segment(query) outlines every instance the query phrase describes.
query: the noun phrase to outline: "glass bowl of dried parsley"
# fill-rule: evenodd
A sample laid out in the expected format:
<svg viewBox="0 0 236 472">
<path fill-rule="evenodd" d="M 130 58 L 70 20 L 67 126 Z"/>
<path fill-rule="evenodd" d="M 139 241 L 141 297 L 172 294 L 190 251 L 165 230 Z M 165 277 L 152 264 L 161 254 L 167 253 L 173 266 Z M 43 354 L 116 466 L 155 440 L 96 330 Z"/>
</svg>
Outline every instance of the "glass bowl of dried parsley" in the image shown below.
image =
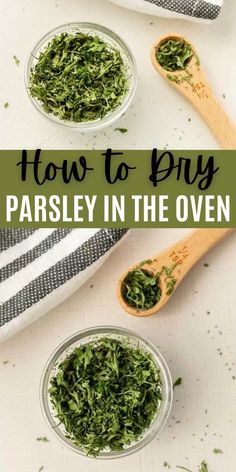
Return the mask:
<svg viewBox="0 0 236 472">
<path fill-rule="evenodd" d="M 127 110 L 134 96 L 137 84 L 137 75 L 135 59 L 130 49 L 122 39 L 109 29 L 99 25 L 81 22 L 63 25 L 51 31 L 42 38 L 31 51 L 26 65 L 25 76 L 26 89 L 31 100 L 38 110 L 45 116 L 60 124 L 83 131 L 96 131 L 112 124 Z"/>
<path fill-rule="evenodd" d="M 171 377 L 165 361 L 157 349 L 149 342 L 130 331 L 119 327 L 103 326 L 88 329 L 75 334 L 62 343 L 51 356 L 47 363 L 42 377 L 40 394 L 42 409 L 47 422 L 52 430 L 59 439 L 72 450 L 86 456 L 102 459 L 110 459 L 119 458 L 136 452 L 149 443 L 162 429 L 168 417 L 171 408 L 173 391 Z"/>
</svg>

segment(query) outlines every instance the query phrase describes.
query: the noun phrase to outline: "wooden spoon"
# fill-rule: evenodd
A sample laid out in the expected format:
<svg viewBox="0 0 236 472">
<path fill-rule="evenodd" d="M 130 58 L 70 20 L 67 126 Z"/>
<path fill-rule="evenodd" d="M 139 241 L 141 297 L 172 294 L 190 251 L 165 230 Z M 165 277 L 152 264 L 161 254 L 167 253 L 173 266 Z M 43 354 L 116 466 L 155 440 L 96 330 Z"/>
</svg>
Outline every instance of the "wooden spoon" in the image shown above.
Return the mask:
<svg viewBox="0 0 236 472">
<path fill-rule="evenodd" d="M 194 47 L 189 40 L 177 34 L 169 34 L 161 37 L 156 41 L 152 48 L 151 53 L 152 62 L 157 71 L 164 77 L 165 77 L 172 86 L 186 97 L 200 113 L 223 149 L 236 149 L 236 127 L 232 120 L 230 119 L 214 96 L 202 70 Z M 157 62 L 156 53 L 161 44 L 169 39 L 182 40 L 190 44 L 195 54 L 192 57 L 186 67 L 183 71 L 168 72 Z"/>
<path fill-rule="evenodd" d="M 200 229 L 193 232 L 182 240 L 158 255 L 145 262 L 140 263 L 133 266 L 120 277 L 118 284 L 118 290 L 117 294 L 119 302 L 124 310 L 133 315 L 142 317 L 152 315 L 161 309 L 170 299 L 170 297 L 174 292 L 182 280 L 190 270 L 203 255 L 233 231 L 233 229 L 230 228 L 226 229 Z M 124 281 L 130 271 L 134 270 L 135 268 L 139 268 L 153 275 L 161 273 L 158 284 L 161 290 L 161 298 L 157 304 L 150 309 L 141 311 L 129 306 L 123 296 L 123 287 Z M 166 293 L 171 286 L 171 294 Z"/>
</svg>

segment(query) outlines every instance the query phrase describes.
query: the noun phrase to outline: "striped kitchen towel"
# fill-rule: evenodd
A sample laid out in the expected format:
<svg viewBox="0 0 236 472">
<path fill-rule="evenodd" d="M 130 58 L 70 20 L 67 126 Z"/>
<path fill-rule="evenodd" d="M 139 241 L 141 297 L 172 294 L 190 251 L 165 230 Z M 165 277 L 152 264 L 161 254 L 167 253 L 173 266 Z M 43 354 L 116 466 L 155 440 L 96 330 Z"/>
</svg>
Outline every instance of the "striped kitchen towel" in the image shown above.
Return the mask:
<svg viewBox="0 0 236 472">
<path fill-rule="evenodd" d="M 217 18 L 221 10 L 223 0 L 109 0 L 124 7 L 152 15 L 162 16 L 176 18 L 182 18 L 194 21 L 206 21 L 208 22 Z"/>
<path fill-rule="evenodd" d="M 128 229 L 76 229 L 63 228 L 59 229 L 0 229 L 0 341 L 4 340 L 48 311 L 64 300 L 75 291 L 97 270 L 112 251 L 127 233 Z"/>
</svg>

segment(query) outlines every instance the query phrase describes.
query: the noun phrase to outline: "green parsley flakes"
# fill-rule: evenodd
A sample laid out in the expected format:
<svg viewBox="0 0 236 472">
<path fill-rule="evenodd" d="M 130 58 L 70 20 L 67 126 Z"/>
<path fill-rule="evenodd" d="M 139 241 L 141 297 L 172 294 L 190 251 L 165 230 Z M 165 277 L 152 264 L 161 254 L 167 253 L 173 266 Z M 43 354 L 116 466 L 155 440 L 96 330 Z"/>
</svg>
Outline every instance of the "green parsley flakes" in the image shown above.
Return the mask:
<svg viewBox="0 0 236 472">
<path fill-rule="evenodd" d="M 38 437 L 37 440 L 38 442 L 42 442 L 46 443 L 50 441 L 49 440 L 46 436 L 44 437 Z"/>
<path fill-rule="evenodd" d="M 223 454 L 223 453 L 222 449 L 218 448 L 214 448 L 213 451 L 214 454 Z"/>
<path fill-rule="evenodd" d="M 199 472 L 208 472 L 208 466 L 205 460 L 203 461 L 202 462 L 199 467 Z"/>
<path fill-rule="evenodd" d="M 18 67 L 20 65 L 20 61 L 18 57 L 15 55 L 14 54 L 13 58 L 15 62 L 15 63 Z"/>
<path fill-rule="evenodd" d="M 115 128 L 115 131 L 118 131 L 123 134 L 128 132 L 128 129 L 126 128 Z"/>
<path fill-rule="evenodd" d="M 129 272 L 123 283 L 122 290 L 123 297 L 128 304 L 138 310 L 147 310 L 151 308 L 158 303 L 161 297 L 161 290 L 158 284 L 159 280 L 159 273 L 155 276 L 139 268 L 137 268 L 130 272 Z"/>
<path fill-rule="evenodd" d="M 177 281 L 173 274 L 174 269 L 176 268 L 176 264 L 169 266 L 163 266 L 160 271 L 155 274 L 141 268 L 145 264 L 151 265 L 152 260 L 142 261 L 140 266 L 129 272 L 125 278 L 122 285 L 122 296 L 129 306 L 136 308 L 138 310 L 147 310 L 155 306 L 160 300 L 162 295 L 162 291 L 160 287 L 160 277 L 163 276 L 163 280 L 166 293 L 169 297 L 174 292 Z"/>
<path fill-rule="evenodd" d="M 35 65 L 32 69 L 29 81 L 29 91 L 32 97 L 38 100 L 45 112 L 53 115 L 62 120 L 79 123 L 95 121 L 101 119 L 112 112 L 123 102 L 129 88 L 128 70 L 120 51 L 107 43 L 99 37 L 79 32 L 65 32 L 55 36 L 41 52 Z"/>
<path fill-rule="evenodd" d="M 180 377 L 174 382 L 173 386 L 173 390 L 174 389 L 178 386 L 182 385 L 182 381 L 183 382 L 181 377 Z"/>
<path fill-rule="evenodd" d="M 198 468 L 198 472 L 209 472 L 208 466 L 205 460 L 203 460 L 199 466 Z M 187 472 L 193 472 L 190 469 L 183 466 L 178 466 L 177 464 L 176 468 L 183 470 Z"/>
<path fill-rule="evenodd" d="M 160 44 L 156 51 L 156 57 L 159 64 L 166 70 L 172 72 L 183 70 L 185 69 L 188 63 L 194 54 L 191 45 L 185 41 L 180 39 L 169 39 Z"/>
<path fill-rule="evenodd" d="M 150 353 L 148 353 L 140 348 L 132 346 L 126 341 L 105 337 L 78 347 L 59 365 L 56 375 L 51 380 L 49 394 L 57 419 L 65 428 L 66 436 L 76 445 L 89 455 L 96 456 L 103 450 L 118 451 L 133 442 L 138 440 L 149 426 L 158 413 L 162 399 L 162 385 L 159 372 Z"/>
</svg>

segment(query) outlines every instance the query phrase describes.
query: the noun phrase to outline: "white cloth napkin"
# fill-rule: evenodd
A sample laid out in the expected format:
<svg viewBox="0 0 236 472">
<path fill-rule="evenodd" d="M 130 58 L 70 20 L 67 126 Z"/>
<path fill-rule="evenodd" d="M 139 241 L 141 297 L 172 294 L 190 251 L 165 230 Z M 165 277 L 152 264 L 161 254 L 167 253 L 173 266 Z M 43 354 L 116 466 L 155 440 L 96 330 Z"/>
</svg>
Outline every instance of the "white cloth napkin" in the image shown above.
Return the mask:
<svg viewBox="0 0 236 472">
<path fill-rule="evenodd" d="M 61 228 L 59 229 L 0 229 L 0 342 L 12 335 L 63 301 L 75 291 L 97 270 L 112 251 L 127 233 L 128 229 L 77 229 Z"/>
<path fill-rule="evenodd" d="M 217 18 L 220 12 L 224 0 L 110 0 L 110 1 L 124 7 L 148 14 L 173 18 L 182 18 L 194 21 L 211 21 Z"/>
</svg>

